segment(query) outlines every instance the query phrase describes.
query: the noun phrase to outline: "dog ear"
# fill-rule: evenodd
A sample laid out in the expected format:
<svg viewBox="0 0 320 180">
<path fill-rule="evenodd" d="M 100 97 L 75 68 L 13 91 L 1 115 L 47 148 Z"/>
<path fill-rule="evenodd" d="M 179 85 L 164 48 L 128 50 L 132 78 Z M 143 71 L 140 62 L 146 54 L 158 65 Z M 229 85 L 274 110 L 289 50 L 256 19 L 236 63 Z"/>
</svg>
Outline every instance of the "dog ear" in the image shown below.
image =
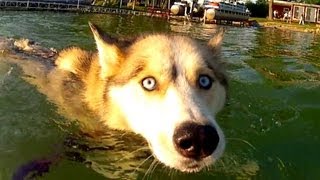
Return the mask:
<svg viewBox="0 0 320 180">
<path fill-rule="evenodd" d="M 120 49 L 115 43 L 119 41 L 117 39 L 106 34 L 98 27 L 90 22 L 89 21 L 89 25 L 94 37 L 97 47 L 98 53 L 99 63 L 101 67 L 101 72 L 100 76 L 104 79 L 109 76 L 113 74 L 115 70 L 119 67 L 123 57 L 122 53 Z"/>
<path fill-rule="evenodd" d="M 217 32 L 209 41 L 207 45 L 213 50 L 214 54 L 219 55 L 221 51 L 221 47 L 224 35 L 226 30 L 223 28 L 219 28 L 217 31 Z"/>
</svg>

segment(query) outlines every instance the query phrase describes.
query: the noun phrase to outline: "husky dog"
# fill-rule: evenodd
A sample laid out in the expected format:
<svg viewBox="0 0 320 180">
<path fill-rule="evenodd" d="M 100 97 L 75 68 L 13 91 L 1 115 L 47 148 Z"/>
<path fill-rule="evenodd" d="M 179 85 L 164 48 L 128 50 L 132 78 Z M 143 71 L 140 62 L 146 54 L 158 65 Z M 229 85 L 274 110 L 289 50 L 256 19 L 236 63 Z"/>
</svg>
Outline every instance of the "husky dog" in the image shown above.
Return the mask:
<svg viewBox="0 0 320 180">
<path fill-rule="evenodd" d="M 154 34 L 141 36 L 130 39 L 118 39 L 105 34 L 102 30 L 89 22 L 96 43 L 98 52 L 89 52 L 76 47 L 71 47 L 60 52 L 52 68 L 48 68 L 39 75 L 46 78 L 37 84 L 40 91 L 48 96 L 52 101 L 65 109 L 73 109 L 73 114 L 77 115 L 85 110 L 94 117 L 98 119 L 110 128 L 135 132 L 146 139 L 154 156 L 165 165 L 186 172 L 198 172 L 204 167 L 209 166 L 222 155 L 225 147 L 225 140 L 224 135 L 215 118 L 215 114 L 222 109 L 226 101 L 227 83 L 226 76 L 220 65 L 220 51 L 223 34 L 222 29 L 206 44 L 201 44 L 187 37 L 175 35 Z"/>
</svg>

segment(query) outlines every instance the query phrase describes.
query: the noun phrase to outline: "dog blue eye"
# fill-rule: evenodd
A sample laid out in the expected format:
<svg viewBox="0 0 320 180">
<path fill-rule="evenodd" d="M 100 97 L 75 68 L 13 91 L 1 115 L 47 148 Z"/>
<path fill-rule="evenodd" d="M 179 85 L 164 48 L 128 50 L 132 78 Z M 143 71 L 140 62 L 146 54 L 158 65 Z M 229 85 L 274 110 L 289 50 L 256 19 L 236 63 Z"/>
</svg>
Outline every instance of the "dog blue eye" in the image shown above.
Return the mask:
<svg viewBox="0 0 320 180">
<path fill-rule="evenodd" d="M 145 90 L 149 91 L 153 91 L 156 87 L 156 81 L 154 77 L 147 77 L 142 80 L 142 85 Z"/>
<path fill-rule="evenodd" d="M 212 78 L 206 75 L 200 75 L 198 81 L 199 87 L 203 89 L 206 89 L 207 90 L 211 88 L 212 84 Z"/>
</svg>

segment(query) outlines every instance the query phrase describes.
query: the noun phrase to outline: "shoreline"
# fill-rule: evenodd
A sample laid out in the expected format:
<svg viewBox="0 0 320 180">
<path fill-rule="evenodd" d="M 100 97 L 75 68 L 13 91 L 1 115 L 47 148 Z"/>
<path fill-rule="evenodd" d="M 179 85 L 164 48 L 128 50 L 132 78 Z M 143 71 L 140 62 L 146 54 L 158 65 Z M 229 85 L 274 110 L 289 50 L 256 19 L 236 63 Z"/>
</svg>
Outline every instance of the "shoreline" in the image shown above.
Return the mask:
<svg viewBox="0 0 320 180">
<path fill-rule="evenodd" d="M 150 9 L 146 8 L 144 9 L 136 8 L 134 11 L 130 8 L 119 8 L 100 6 L 80 5 L 77 9 L 75 4 L 70 4 L 71 7 L 59 9 L 59 8 L 38 9 L 33 7 L 25 8 L 27 7 L 11 7 L 7 8 L 1 7 L 0 10 L 7 11 L 52 11 L 80 13 L 87 13 L 110 14 L 114 14 L 133 15 L 140 16 L 138 15 L 153 17 L 169 19 L 186 19 L 181 17 L 171 16 L 167 10 L 158 8 Z M 272 28 L 281 30 L 286 31 L 290 31 L 311 33 L 320 35 L 320 24 L 314 23 L 305 23 L 304 25 L 300 25 L 296 22 L 292 22 L 288 23 L 280 19 L 274 20 L 269 20 L 266 18 L 259 18 L 251 17 L 244 26 L 249 27 L 253 26 L 263 28 Z M 60 4 L 52 4 L 55 5 L 62 5 Z"/>
<path fill-rule="evenodd" d="M 256 21 L 262 29 L 263 28 L 273 28 L 282 30 L 287 31 L 303 32 L 316 34 L 320 35 L 320 24 L 312 23 L 306 23 L 303 25 L 299 25 L 298 22 L 287 22 L 280 20 L 269 20 L 265 18 L 250 18 L 249 21 Z"/>
</svg>

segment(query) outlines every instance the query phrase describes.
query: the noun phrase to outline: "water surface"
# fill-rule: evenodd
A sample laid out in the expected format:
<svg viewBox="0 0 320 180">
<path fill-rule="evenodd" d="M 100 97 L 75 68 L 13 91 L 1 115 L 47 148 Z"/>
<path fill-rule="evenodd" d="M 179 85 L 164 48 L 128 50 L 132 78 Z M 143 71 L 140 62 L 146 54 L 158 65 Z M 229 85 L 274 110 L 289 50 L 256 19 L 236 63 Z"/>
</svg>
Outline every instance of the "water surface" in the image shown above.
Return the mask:
<svg viewBox="0 0 320 180">
<path fill-rule="evenodd" d="M 150 157 L 146 143 L 140 138 L 129 133 L 112 132 L 98 139 L 86 139 L 76 135 L 74 125 L 57 113 L 57 108 L 33 87 L 25 81 L 18 67 L 0 60 L 0 179 L 9 179 L 19 166 L 35 159 L 48 158 L 55 162 L 50 168 L 49 173 L 44 174 L 43 179 L 97 179 L 112 178 L 189 179 L 195 178 L 208 179 L 215 177 L 221 179 L 320 179 L 320 141 L 319 137 L 320 121 L 320 37 L 313 34 L 267 29 L 227 27 L 222 49 L 222 55 L 225 62 L 230 80 L 229 100 L 227 106 L 218 116 L 218 120 L 225 132 L 227 139 L 226 154 L 211 168 L 201 173 L 189 175 L 170 170 L 157 163 Z M 74 45 L 91 50 L 95 49 L 94 42 L 87 24 L 89 20 L 99 25 L 109 33 L 115 35 L 133 35 L 148 32 L 170 32 L 190 36 L 204 43 L 214 34 L 218 26 L 211 24 L 204 25 L 187 22 L 170 21 L 154 18 L 131 16 L 37 12 L 18 12 L 0 11 L 0 35 L 10 37 L 25 37 L 39 42 L 44 46 L 59 49 Z"/>
</svg>

